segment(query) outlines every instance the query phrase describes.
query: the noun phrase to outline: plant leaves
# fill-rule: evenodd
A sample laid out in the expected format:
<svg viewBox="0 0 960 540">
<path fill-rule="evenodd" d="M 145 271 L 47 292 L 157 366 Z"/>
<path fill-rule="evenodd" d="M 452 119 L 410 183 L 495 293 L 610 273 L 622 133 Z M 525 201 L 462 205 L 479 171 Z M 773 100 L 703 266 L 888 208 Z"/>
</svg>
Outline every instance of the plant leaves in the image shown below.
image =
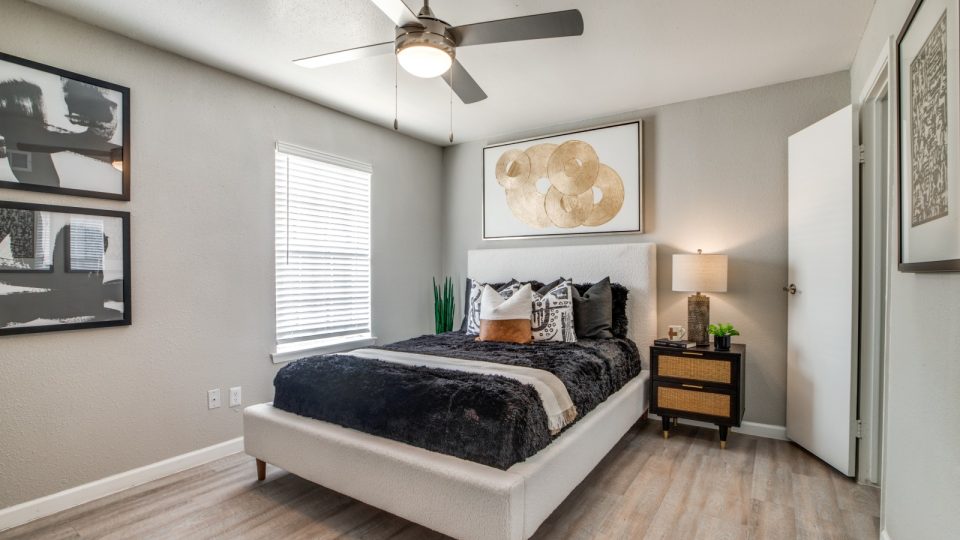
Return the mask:
<svg viewBox="0 0 960 540">
<path fill-rule="evenodd" d="M 719 324 L 710 324 L 708 327 L 708 334 L 721 337 L 732 336 L 739 336 L 740 332 L 733 327 L 732 323 L 721 323 Z"/>
</svg>

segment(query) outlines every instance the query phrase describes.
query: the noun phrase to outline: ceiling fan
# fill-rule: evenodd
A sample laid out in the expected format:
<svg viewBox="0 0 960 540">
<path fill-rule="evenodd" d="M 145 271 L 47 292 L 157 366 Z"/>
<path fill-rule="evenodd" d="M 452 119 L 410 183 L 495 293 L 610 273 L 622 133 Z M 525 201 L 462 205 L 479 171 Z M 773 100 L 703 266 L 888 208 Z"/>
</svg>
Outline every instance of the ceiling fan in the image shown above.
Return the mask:
<svg viewBox="0 0 960 540">
<path fill-rule="evenodd" d="M 583 20 L 579 11 L 575 9 L 457 26 L 453 26 L 438 18 L 429 7 L 429 0 L 424 0 L 423 6 L 416 16 L 401 0 L 370 0 L 396 24 L 395 40 L 303 58 L 293 62 L 311 69 L 394 52 L 401 67 L 413 75 L 425 78 L 441 76 L 464 103 L 471 104 L 487 98 L 485 93 L 455 57 L 458 47 L 504 42 L 583 35 Z"/>
</svg>

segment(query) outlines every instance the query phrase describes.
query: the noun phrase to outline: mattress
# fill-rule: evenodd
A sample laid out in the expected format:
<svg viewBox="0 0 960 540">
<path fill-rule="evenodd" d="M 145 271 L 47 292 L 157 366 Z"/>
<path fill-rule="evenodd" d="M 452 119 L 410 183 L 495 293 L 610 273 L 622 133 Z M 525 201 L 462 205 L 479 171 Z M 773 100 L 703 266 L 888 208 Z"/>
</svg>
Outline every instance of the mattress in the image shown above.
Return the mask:
<svg viewBox="0 0 960 540">
<path fill-rule="evenodd" d="M 553 440 L 541 400 L 533 387 L 510 378 L 419 366 L 401 365 L 339 353 L 302 359 L 285 366 L 276 376 L 274 406 L 279 409 L 505 470 L 537 453 Z M 632 341 L 626 339 L 582 340 L 576 343 L 541 342 L 523 345 L 474 341 L 475 336 L 455 332 L 423 336 L 382 347 L 389 350 L 540 369 L 553 374 L 562 381 L 578 411 L 571 426 L 641 372 L 640 352 Z"/>
</svg>

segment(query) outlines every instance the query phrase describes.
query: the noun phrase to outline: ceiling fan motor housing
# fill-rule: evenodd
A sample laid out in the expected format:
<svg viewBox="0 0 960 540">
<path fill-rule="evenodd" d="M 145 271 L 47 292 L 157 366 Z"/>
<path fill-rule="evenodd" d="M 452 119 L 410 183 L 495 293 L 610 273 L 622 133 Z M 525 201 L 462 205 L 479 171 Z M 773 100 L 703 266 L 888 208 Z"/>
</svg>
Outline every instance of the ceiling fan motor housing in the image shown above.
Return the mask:
<svg viewBox="0 0 960 540">
<path fill-rule="evenodd" d="M 407 25 L 396 28 L 395 52 L 400 53 L 404 48 L 415 46 L 427 46 L 441 50 L 447 53 L 451 59 L 455 58 L 456 43 L 448 30 L 448 24 L 438 19 L 420 18 L 418 24 Z"/>
</svg>

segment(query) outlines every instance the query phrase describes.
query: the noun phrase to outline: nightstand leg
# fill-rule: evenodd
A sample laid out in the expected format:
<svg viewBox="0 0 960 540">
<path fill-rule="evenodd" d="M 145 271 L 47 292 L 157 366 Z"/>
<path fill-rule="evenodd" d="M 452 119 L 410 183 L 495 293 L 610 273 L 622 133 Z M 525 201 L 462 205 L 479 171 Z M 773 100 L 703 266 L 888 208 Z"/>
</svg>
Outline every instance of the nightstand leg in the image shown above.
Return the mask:
<svg viewBox="0 0 960 540">
<path fill-rule="evenodd" d="M 661 418 L 663 434 L 664 439 L 668 439 L 669 437 L 670 424 L 671 422 L 670 418 L 666 416 L 662 416 Z"/>
<path fill-rule="evenodd" d="M 719 431 L 720 445 L 721 449 L 725 449 L 728 432 L 728 426 L 719 426 Z"/>
</svg>

